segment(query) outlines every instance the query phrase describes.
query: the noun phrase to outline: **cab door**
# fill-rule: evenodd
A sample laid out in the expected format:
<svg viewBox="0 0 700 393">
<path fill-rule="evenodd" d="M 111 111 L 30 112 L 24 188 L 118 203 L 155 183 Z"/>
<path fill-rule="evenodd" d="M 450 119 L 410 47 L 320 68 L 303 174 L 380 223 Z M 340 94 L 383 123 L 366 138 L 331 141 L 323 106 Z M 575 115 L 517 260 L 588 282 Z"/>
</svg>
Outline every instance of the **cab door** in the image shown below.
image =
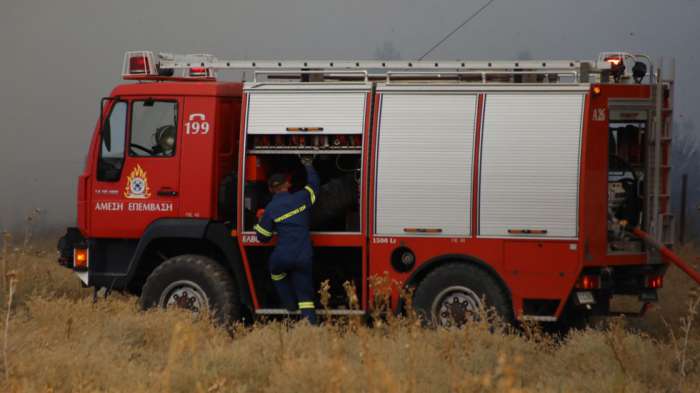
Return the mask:
<svg viewBox="0 0 700 393">
<path fill-rule="evenodd" d="M 139 238 L 149 224 L 160 218 L 177 216 L 179 212 L 179 165 L 182 116 L 182 99 L 168 97 L 128 98 L 122 97 L 112 105 L 103 129 L 93 185 L 90 226 L 91 237 Z"/>
</svg>

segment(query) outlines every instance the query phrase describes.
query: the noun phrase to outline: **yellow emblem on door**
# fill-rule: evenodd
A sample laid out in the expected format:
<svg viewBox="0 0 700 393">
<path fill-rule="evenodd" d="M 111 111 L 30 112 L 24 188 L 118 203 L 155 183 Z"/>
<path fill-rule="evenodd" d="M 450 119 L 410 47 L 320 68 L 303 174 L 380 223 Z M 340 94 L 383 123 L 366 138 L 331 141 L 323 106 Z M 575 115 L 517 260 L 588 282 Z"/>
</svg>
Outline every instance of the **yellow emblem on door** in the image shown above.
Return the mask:
<svg viewBox="0 0 700 393">
<path fill-rule="evenodd" d="M 150 189 L 148 185 L 147 173 L 137 164 L 128 176 L 124 194 L 125 198 L 136 199 L 146 199 L 150 197 Z"/>
</svg>

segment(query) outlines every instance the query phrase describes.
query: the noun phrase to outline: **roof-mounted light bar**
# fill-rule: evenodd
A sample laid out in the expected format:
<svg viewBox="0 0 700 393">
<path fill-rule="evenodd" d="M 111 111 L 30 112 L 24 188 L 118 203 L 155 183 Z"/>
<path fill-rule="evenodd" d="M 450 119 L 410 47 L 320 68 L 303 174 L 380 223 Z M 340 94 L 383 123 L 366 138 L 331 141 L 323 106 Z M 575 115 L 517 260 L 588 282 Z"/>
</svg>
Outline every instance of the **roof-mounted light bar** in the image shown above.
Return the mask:
<svg viewBox="0 0 700 393">
<path fill-rule="evenodd" d="M 125 53 L 122 70 L 122 77 L 126 78 L 131 77 L 156 76 L 158 75 L 153 53 L 149 51 L 129 51 Z"/>
<path fill-rule="evenodd" d="M 651 84 L 653 81 L 653 76 L 654 64 L 647 55 L 633 54 L 626 52 L 601 52 L 598 56 L 595 67 L 604 72 L 608 72 L 613 78 L 616 83 L 628 80 L 633 79 L 635 83 L 641 83 L 647 72 L 647 68 L 651 69 L 649 76 Z"/>
<path fill-rule="evenodd" d="M 208 65 L 213 62 L 217 60 L 213 55 L 207 54 L 192 54 L 194 55 L 189 55 L 200 59 L 200 62 L 191 64 L 191 65 L 183 70 L 183 77 L 202 78 L 215 78 L 216 76 L 215 69 Z M 162 62 L 165 59 L 161 53 L 159 56 Z"/>
<path fill-rule="evenodd" d="M 192 64 L 192 66 L 182 70 L 180 75 L 175 76 L 175 69 L 171 67 L 163 67 L 161 63 L 163 60 L 161 56 L 156 62 L 154 54 L 150 51 L 129 51 L 125 53 L 122 70 L 122 78 L 129 80 L 211 80 L 216 79 L 216 73 L 214 69 L 203 64 Z M 212 55 L 199 54 L 194 56 L 211 61 L 215 60 Z"/>
</svg>

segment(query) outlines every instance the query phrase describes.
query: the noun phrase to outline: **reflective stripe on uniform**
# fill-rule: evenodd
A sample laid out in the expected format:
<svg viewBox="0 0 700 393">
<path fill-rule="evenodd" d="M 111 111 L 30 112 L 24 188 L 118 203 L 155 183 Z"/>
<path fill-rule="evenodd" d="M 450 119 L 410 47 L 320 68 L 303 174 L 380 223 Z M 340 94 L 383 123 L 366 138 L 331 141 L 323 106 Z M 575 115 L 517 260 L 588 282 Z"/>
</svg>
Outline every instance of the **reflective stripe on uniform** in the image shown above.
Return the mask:
<svg viewBox="0 0 700 393">
<path fill-rule="evenodd" d="M 316 199 L 315 193 L 311 187 L 307 185 L 305 188 L 309 193 L 310 194 L 310 198 L 311 204 L 314 204 Z"/>
<path fill-rule="evenodd" d="M 254 227 L 254 230 L 261 234 L 265 236 L 270 237 L 273 235 L 272 232 L 269 231 L 264 228 L 258 224 L 257 223 Z"/>
<path fill-rule="evenodd" d="M 303 205 L 298 208 L 293 210 L 278 217 L 274 219 L 274 222 L 277 223 L 281 222 L 293 216 L 302 212 L 306 209 L 306 205 Z"/>
<path fill-rule="evenodd" d="M 306 301 L 302 302 L 299 302 L 298 305 L 299 309 L 313 309 L 315 308 L 314 303 L 313 301 Z"/>
<path fill-rule="evenodd" d="M 283 273 L 279 274 L 271 274 L 271 277 L 273 281 L 278 281 L 282 280 L 286 277 L 286 273 Z"/>
</svg>

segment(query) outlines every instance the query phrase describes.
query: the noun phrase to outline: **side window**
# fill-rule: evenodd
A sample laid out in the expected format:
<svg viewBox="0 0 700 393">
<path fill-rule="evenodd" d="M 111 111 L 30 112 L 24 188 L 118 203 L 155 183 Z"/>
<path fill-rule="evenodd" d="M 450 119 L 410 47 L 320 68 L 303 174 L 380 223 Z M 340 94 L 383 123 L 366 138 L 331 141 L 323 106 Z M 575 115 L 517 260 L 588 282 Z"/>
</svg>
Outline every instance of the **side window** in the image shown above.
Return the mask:
<svg viewBox="0 0 700 393">
<path fill-rule="evenodd" d="M 172 157 L 175 153 L 177 134 L 177 102 L 165 101 L 146 100 L 144 101 L 134 101 L 132 105 L 132 114 L 131 131 L 129 145 L 129 155 L 133 157 Z"/>
<path fill-rule="evenodd" d="M 102 132 L 102 139 L 97 178 L 101 181 L 115 181 L 119 180 L 124 161 L 125 141 L 127 113 L 127 102 L 119 101 L 113 105 L 110 115 L 103 125 Z"/>
</svg>

